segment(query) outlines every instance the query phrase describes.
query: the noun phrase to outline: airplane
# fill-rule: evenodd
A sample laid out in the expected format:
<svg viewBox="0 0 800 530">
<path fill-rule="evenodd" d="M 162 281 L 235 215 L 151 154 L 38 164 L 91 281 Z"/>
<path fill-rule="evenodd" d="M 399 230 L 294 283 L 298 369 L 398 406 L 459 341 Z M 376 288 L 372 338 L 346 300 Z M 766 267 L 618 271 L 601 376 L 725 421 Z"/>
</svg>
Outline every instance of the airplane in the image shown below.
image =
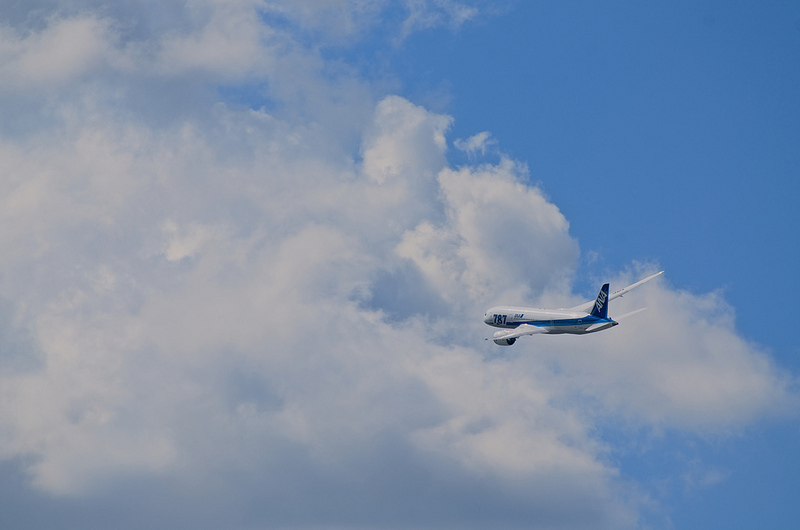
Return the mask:
<svg viewBox="0 0 800 530">
<path fill-rule="evenodd" d="M 512 346 L 519 337 L 537 334 L 585 334 L 597 332 L 616 326 L 618 322 L 608 317 L 608 304 L 610 300 L 620 297 L 648 281 L 660 275 L 665 271 L 660 271 L 629 286 L 609 294 L 609 283 L 604 283 L 596 299 L 568 309 L 541 309 L 525 307 L 500 306 L 489 309 L 484 316 L 484 323 L 503 329 L 494 333 L 492 340 L 499 346 Z M 617 318 L 621 319 L 644 310 L 640 309 Z"/>
</svg>

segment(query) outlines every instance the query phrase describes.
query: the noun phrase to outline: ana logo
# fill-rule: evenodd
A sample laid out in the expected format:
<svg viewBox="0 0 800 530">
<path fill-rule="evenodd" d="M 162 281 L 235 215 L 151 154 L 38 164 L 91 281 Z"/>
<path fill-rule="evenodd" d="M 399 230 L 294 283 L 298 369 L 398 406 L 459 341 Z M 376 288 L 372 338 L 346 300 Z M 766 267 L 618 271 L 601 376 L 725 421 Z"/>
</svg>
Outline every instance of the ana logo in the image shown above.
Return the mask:
<svg viewBox="0 0 800 530">
<path fill-rule="evenodd" d="M 600 312 L 602 307 L 604 306 L 607 298 L 607 293 L 606 295 L 605 291 L 601 291 L 596 301 L 595 308 L 597 312 Z"/>
</svg>

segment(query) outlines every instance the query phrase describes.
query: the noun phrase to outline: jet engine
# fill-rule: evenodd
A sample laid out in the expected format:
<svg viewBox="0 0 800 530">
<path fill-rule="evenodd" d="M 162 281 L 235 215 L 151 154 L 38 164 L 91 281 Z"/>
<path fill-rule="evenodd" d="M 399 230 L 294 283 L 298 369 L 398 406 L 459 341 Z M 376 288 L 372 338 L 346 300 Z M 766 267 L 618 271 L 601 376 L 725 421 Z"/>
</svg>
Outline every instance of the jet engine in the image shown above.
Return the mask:
<svg viewBox="0 0 800 530">
<path fill-rule="evenodd" d="M 517 339 L 516 337 L 507 339 L 501 336 L 508 333 L 508 331 L 499 331 L 494 334 L 493 340 L 497 345 L 504 346 L 510 346 L 514 344 Z"/>
</svg>

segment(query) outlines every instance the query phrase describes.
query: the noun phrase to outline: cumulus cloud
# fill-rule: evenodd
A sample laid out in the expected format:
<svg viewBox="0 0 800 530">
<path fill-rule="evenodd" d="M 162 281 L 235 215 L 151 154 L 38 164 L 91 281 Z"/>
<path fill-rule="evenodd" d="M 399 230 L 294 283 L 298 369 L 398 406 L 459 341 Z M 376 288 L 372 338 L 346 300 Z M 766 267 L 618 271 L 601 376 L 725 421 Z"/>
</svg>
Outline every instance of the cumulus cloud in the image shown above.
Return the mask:
<svg viewBox="0 0 800 530">
<path fill-rule="evenodd" d="M 438 175 L 440 193 L 445 203 L 446 224 L 437 227 L 426 221 L 407 233 L 398 247 L 399 256 L 411 259 L 445 298 L 460 307 L 471 307 L 481 301 L 500 299 L 524 300 L 562 283 L 569 276 L 578 254 L 577 244 L 568 234 L 568 223 L 558 209 L 543 198 L 539 190 L 524 184 L 525 169 L 505 158 L 499 164 L 456 170 L 445 168 Z"/>
<path fill-rule="evenodd" d="M 647 306 L 647 311 L 632 316 L 630 322 L 623 320 L 618 332 L 600 337 L 592 346 L 594 351 L 602 351 L 603 355 L 590 357 L 578 363 L 574 357 L 567 356 L 564 361 L 573 382 L 581 381 L 585 392 L 600 400 L 603 412 L 623 416 L 638 426 L 646 425 L 658 430 L 667 428 L 684 429 L 706 434 L 735 429 L 768 413 L 778 414 L 787 413 L 796 401 L 791 393 L 792 379 L 775 366 L 763 349 L 739 336 L 735 330 L 733 310 L 718 293 L 695 295 L 657 285 L 640 288 L 635 301 L 628 297 L 619 303 L 619 313 Z M 634 277 L 626 274 L 618 280 L 620 285 Z"/>
<path fill-rule="evenodd" d="M 596 430 L 600 422 L 621 416 L 636 426 L 693 433 L 724 432 L 791 405 L 790 381 L 759 348 L 737 335 L 730 308 L 719 295 L 691 295 L 661 283 L 643 287 L 635 300 L 651 308 L 618 328 L 592 337 L 537 337 L 503 357 L 484 336 L 481 312 L 495 302 L 575 301 L 570 287 L 580 250 L 566 218 L 529 180 L 525 165 L 503 157 L 498 163 L 450 167 L 446 158 L 449 118 L 394 95 L 372 99 L 368 83 L 350 73 L 326 77 L 321 57 L 258 18 L 259 2 L 191 2 L 188 27 L 160 28 L 149 42 L 125 40 L 113 10 L 54 18 L 34 32 L 3 29 L 4 68 L 33 71 L 26 80 L 32 87 L 49 83 L 36 65 L 64 59 L 58 78 L 78 87 L 40 112 L 48 115 L 19 135 L 7 129 L 0 136 L 0 241 L 4 249 L 0 283 L 0 398 L 0 459 L 17 464 L 44 504 L 51 495 L 99 506 L 118 506 L 117 495 L 139 500 L 153 510 L 117 526 L 174 520 L 191 527 L 306 526 L 634 527 L 645 499 L 620 476 Z M 161 123 L 143 119 L 130 97 L 96 99 L 94 82 L 131 84 L 90 66 L 105 60 L 109 42 L 136 64 L 144 50 L 152 54 L 151 76 L 205 68 L 229 82 L 265 69 L 284 108 L 276 111 L 197 100 L 192 114 L 169 113 Z M 274 49 L 288 50 L 298 59 L 294 72 L 269 68 Z M 77 23 L 85 40 L 57 52 L 59 39 L 74 32 Z M 175 94 L 166 89 L 152 105 L 165 109 Z M 443 2 L 436 9 L 458 11 L 456 2 Z M 167 509 L 146 492 L 174 502 Z M 627 274 L 613 281 L 622 284 L 640 275 Z M 374 10 L 363 1 L 355 9 Z"/>
</svg>

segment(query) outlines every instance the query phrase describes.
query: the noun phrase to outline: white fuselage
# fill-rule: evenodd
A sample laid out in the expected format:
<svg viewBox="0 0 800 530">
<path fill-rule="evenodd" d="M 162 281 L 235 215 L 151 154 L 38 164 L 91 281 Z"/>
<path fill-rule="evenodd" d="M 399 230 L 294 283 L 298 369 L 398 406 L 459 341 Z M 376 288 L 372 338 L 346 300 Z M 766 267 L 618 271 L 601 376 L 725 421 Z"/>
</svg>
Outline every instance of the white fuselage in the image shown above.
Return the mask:
<svg viewBox="0 0 800 530">
<path fill-rule="evenodd" d="M 549 334 L 584 334 L 602 330 L 616 325 L 616 321 L 606 318 L 600 318 L 592 315 L 587 312 L 579 312 L 563 309 L 545 309 L 525 307 L 500 306 L 489 309 L 484 316 L 484 323 L 497 328 L 512 329 L 524 324 L 531 325 L 542 329 Z"/>
<path fill-rule="evenodd" d="M 617 322 L 608 317 L 608 305 L 609 301 L 621 296 L 664 273 L 662 271 L 645 278 L 629 286 L 610 293 L 609 291 L 610 283 L 604 283 L 595 299 L 568 309 L 549 309 L 509 306 L 497 306 L 490 309 L 484 314 L 484 322 L 488 325 L 502 329 L 494 333 L 492 340 L 500 346 L 512 346 L 520 337 L 538 334 L 584 334 L 597 332 L 616 326 Z M 634 313 L 629 313 L 618 318 L 623 318 Z"/>
</svg>

